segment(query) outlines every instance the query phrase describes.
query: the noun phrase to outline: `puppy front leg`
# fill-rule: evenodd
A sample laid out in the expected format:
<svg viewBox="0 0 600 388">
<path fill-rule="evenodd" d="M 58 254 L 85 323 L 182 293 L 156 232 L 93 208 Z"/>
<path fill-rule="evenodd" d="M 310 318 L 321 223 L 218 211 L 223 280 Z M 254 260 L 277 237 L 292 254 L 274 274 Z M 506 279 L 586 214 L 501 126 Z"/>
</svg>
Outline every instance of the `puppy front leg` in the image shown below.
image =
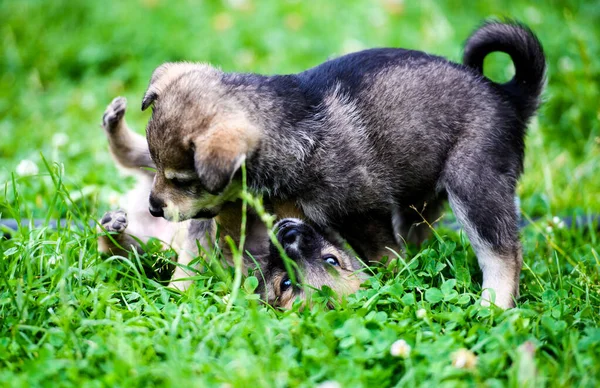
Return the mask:
<svg viewBox="0 0 600 388">
<path fill-rule="evenodd" d="M 127 125 L 124 119 L 127 105 L 127 100 L 123 97 L 116 97 L 108 106 L 103 114 L 102 124 L 109 142 L 109 147 L 114 159 L 124 168 L 134 169 L 146 175 L 153 177 L 154 173 L 143 168 L 154 168 L 154 164 L 150 156 L 146 139 L 142 136 L 132 131 Z"/>
<path fill-rule="evenodd" d="M 192 220 L 185 230 L 181 230 L 181 234 L 175 237 L 175 248 L 178 253 L 177 265 L 168 286 L 174 288 L 184 291 L 192 284 L 192 280 L 188 279 L 195 275 L 193 270 L 188 269 L 192 261 L 200 254 L 198 246 L 202 247 L 205 253 L 210 252 L 215 237 L 216 229 L 215 220 Z"/>
<path fill-rule="evenodd" d="M 181 291 L 185 291 L 191 286 L 192 282 L 189 278 L 195 275 L 194 273 L 183 266 L 187 266 L 191 263 L 194 258 L 192 254 L 186 251 L 180 251 L 178 257 L 177 264 L 176 266 L 170 282 L 169 287 L 177 289 Z"/>
<path fill-rule="evenodd" d="M 142 248 L 137 240 L 127 233 L 128 221 L 127 215 L 124 210 L 108 211 L 102 218 L 100 222 L 102 224 L 98 228 L 98 232 L 101 233 L 98 238 L 98 250 L 103 253 L 127 257 L 129 253 L 133 251 L 142 252 Z M 107 232 L 113 232 L 110 236 L 104 233 L 104 229 Z"/>
</svg>

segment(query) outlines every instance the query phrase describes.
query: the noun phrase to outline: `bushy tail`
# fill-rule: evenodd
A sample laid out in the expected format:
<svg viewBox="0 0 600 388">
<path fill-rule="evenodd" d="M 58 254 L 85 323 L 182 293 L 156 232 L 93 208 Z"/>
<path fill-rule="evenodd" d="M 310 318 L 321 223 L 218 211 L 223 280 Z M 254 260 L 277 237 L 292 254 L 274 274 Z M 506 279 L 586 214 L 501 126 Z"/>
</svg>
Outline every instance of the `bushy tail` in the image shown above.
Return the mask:
<svg viewBox="0 0 600 388">
<path fill-rule="evenodd" d="M 532 31 L 527 27 L 516 22 L 487 22 L 470 36 L 466 43 L 463 58 L 463 63 L 483 74 L 483 63 L 486 56 L 493 52 L 502 52 L 508 54 L 514 63 L 515 71 L 514 79 L 499 86 L 505 90 L 514 102 L 523 120 L 527 121 L 536 111 L 540 103 L 540 98 L 545 82 L 546 61 L 541 43 Z"/>
</svg>

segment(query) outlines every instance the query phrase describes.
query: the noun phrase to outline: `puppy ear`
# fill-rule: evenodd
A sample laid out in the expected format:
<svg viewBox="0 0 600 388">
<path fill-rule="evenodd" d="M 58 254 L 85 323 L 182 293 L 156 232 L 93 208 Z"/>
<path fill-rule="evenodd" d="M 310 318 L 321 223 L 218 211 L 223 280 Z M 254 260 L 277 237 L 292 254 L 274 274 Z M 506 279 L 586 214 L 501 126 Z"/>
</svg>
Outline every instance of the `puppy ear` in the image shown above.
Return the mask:
<svg viewBox="0 0 600 388">
<path fill-rule="evenodd" d="M 158 95 L 157 93 L 152 91 L 148 90 L 144 96 L 142 102 L 141 110 L 144 111 L 157 99 Z"/>
<path fill-rule="evenodd" d="M 245 160 L 246 156 L 244 155 L 239 155 L 234 161 L 225 161 L 208 163 L 205 161 L 196 162 L 196 170 L 202 184 L 206 191 L 213 195 L 217 195 L 223 192 L 227 186 L 231 183 L 232 179 Z"/>
<path fill-rule="evenodd" d="M 203 186 L 209 193 L 216 195 L 220 193 L 226 188 L 249 154 L 255 150 L 259 139 L 259 131 L 244 119 L 231 119 L 211 127 L 204 133 L 191 140 L 195 151 L 194 159 L 196 171 Z"/>
<path fill-rule="evenodd" d="M 184 73 L 192 71 L 203 65 L 196 64 L 185 62 L 174 62 L 172 63 L 165 63 L 155 69 L 151 77 L 149 85 L 142 101 L 142 111 L 146 110 L 160 95 L 166 86 L 167 86 L 174 80 Z"/>
</svg>

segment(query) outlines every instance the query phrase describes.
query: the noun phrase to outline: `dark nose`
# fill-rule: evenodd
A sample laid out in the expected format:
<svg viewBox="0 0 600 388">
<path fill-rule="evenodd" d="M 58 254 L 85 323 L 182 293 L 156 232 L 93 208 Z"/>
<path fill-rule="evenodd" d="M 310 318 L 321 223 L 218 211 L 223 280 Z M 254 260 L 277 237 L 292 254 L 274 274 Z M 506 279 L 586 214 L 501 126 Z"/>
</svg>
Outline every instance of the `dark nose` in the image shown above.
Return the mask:
<svg viewBox="0 0 600 388">
<path fill-rule="evenodd" d="M 149 211 L 153 217 L 164 217 L 164 213 L 163 209 L 165 205 L 164 202 L 161 201 L 150 195 L 149 200 Z"/>
<path fill-rule="evenodd" d="M 294 243 L 297 239 L 299 235 L 299 230 L 295 227 L 293 226 L 286 231 L 285 231 L 282 237 L 282 242 L 286 245 L 290 245 Z"/>
</svg>

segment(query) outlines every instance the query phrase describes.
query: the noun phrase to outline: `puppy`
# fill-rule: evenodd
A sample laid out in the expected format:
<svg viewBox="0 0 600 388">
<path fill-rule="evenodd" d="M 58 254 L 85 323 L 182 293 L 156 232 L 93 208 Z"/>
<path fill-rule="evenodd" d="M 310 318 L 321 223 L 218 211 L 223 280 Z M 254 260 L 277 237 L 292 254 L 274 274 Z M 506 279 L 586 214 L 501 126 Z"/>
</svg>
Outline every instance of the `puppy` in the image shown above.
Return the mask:
<svg viewBox="0 0 600 388">
<path fill-rule="evenodd" d="M 219 245 L 228 264 L 233 265 L 232 254 L 223 238 L 228 235 L 238 244 L 240 239 L 241 227 L 242 203 L 238 201 L 226 203 L 217 218 L 208 220 L 190 220 L 177 223 L 150 216 L 147 205 L 154 172 L 146 141 L 142 136 L 130 130 L 125 121 L 126 99 L 117 96 L 110 104 L 103 115 L 102 124 L 108 139 L 110 152 L 119 166 L 137 178 L 137 185 L 123 197 L 122 209 L 106 212 L 100 222 L 98 242 L 99 252 L 127 256 L 132 249 L 142 253 L 144 243 L 152 237 L 172 246 L 177 253 L 179 266 L 175 269 L 170 286 L 185 290 L 190 285 L 190 280 L 181 280 L 192 276 L 185 269 L 198 254 L 199 245 L 208 253 L 211 249 L 219 227 Z M 249 209 L 247 215 L 247 225 L 244 262 L 244 270 L 255 268 L 255 264 L 250 255 L 258 262 L 259 291 L 264 300 L 275 307 L 289 307 L 296 298 L 305 299 L 304 289 L 312 290 L 326 285 L 342 295 L 357 291 L 364 276 L 354 273 L 363 267 L 340 243 L 331 242 L 309 225 L 297 219 L 284 219 L 275 226 L 278 238 L 289 258 L 295 261 L 299 270 L 295 275 L 301 282 L 288 292 L 281 293 L 283 277 L 286 273 L 282 258 L 276 247 L 270 243 L 266 227 L 253 210 Z M 275 208 L 270 206 L 271 210 L 279 214 L 297 215 L 297 210 L 292 207 L 279 206 Z M 298 241 L 292 245 L 292 237 Z M 336 268 L 327 272 L 328 268 Z"/>
<path fill-rule="evenodd" d="M 446 198 L 470 239 L 483 273 L 484 299 L 504 308 L 515 306 L 522 260 L 514 198 L 516 183 L 523 169 L 525 127 L 538 108 L 545 79 L 545 59 L 541 43 L 527 27 L 514 23 L 489 22 L 473 33 L 466 43 L 463 65 L 417 51 L 388 48 L 366 50 L 337 58 L 298 74 L 266 76 L 254 74 L 226 73 L 206 64 L 166 63 L 155 69 L 142 102 L 142 109 L 154 106 L 147 128 L 147 138 L 156 173 L 150 197 L 150 213 L 173 221 L 216 216 L 240 189 L 240 167 L 245 163 L 249 189 L 272 201 L 293 201 L 314 225 L 336 229 L 364 259 L 377 260 L 383 253 L 383 246 L 398 247 L 402 230 L 409 230 L 415 218 L 411 205 L 420 210 L 425 202 L 433 213 Z M 494 51 L 510 54 L 516 69 L 514 78 L 503 85 L 483 77 L 483 59 Z"/>
<path fill-rule="evenodd" d="M 270 247 L 269 259 L 261 269 L 265 278 L 264 281 L 259 281 L 259 291 L 267 303 L 289 309 L 296 299 L 308 300 L 312 291 L 327 286 L 336 292 L 338 296 L 351 294 L 357 291 L 366 278 L 363 264 L 340 245 L 327 238 L 308 223 L 292 218 L 287 218 L 279 221 L 274 227 L 277 231 L 277 239 L 283 248 L 286 254 L 296 265 L 296 278 L 300 278 L 304 287 L 293 284 L 278 250 L 272 243 Z"/>
<path fill-rule="evenodd" d="M 132 250 L 142 251 L 142 244 L 152 237 L 174 247 L 178 253 L 180 266 L 176 267 L 173 279 L 186 278 L 190 276 L 184 269 L 198 254 L 197 245 L 188 237 L 193 230 L 204 246 L 209 247 L 208 235 L 213 231 L 214 220 L 195 220 L 175 223 L 153 217 L 148 211 L 147 200 L 154 177 L 154 164 L 150 158 L 145 138 L 129 129 L 124 119 L 126 108 L 126 99 L 117 96 L 110 104 L 103 115 L 102 124 L 109 142 L 109 149 L 113 158 L 124 171 L 135 176 L 137 180 L 137 185 L 121 199 L 121 209 L 107 212 L 100 220 L 99 232 L 105 231 L 113 233 L 108 234 L 100 233 L 98 239 L 99 252 L 125 256 Z M 184 289 L 189 285 L 189 281 L 178 281 L 170 283 L 173 287 Z"/>
</svg>

